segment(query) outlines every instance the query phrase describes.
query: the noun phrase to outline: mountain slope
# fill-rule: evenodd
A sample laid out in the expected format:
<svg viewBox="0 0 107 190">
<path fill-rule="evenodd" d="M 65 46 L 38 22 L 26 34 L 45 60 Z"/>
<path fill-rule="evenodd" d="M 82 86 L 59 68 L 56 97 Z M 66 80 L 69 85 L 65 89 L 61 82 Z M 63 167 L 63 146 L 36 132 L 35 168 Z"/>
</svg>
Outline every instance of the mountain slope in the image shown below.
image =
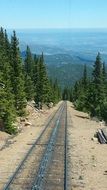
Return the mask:
<svg viewBox="0 0 107 190">
<path fill-rule="evenodd" d="M 81 78 L 83 74 L 83 71 L 84 65 L 82 64 L 83 65 L 79 64 L 71 64 L 69 63 L 60 65 L 57 66 L 53 64 L 51 65 L 47 65 L 47 69 L 49 77 L 53 79 L 53 81 L 56 77 L 61 87 L 64 88 L 64 86 L 68 86 L 69 87 L 75 84 L 76 81 Z M 88 76 L 90 76 L 92 72 L 92 68 L 91 66 L 87 66 L 88 74 Z"/>
<path fill-rule="evenodd" d="M 72 86 L 76 81 L 82 77 L 84 65 L 85 63 L 87 66 L 88 74 L 90 77 L 92 70 L 93 61 L 91 61 L 75 55 L 65 54 L 55 54 L 53 55 L 44 55 L 45 62 L 47 66 L 47 70 L 49 77 L 53 79 L 53 80 L 57 79 L 61 87 L 64 88 L 65 84 L 67 86 Z M 24 50 L 21 54 L 23 59 L 25 58 L 25 52 Z"/>
</svg>

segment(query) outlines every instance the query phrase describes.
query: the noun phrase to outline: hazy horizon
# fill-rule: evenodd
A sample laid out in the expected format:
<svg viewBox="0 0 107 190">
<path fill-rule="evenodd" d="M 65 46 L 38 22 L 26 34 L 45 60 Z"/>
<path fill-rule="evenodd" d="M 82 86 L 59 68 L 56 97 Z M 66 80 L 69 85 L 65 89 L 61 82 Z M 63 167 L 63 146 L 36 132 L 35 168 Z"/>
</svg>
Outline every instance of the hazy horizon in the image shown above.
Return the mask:
<svg viewBox="0 0 107 190">
<path fill-rule="evenodd" d="M 89 27 L 90 28 L 86 27 L 81 27 L 77 28 L 79 27 L 72 28 L 74 27 L 70 28 L 4 28 L 3 26 L 3 29 L 10 30 L 107 30 L 107 27 L 103 28 L 105 27 L 100 28 L 102 27 L 97 27 L 93 28 Z M 1 25 L 1 27 L 2 27 L 2 26 Z"/>
<path fill-rule="evenodd" d="M 30 48 L 33 54 L 38 54 L 42 52 L 47 55 L 60 54 L 76 55 L 87 60 L 95 60 L 96 54 L 99 52 L 101 52 L 102 57 L 107 63 L 107 29 L 61 29 L 57 29 L 53 28 L 55 29 L 26 29 L 16 30 L 16 33 L 20 43 L 20 47 L 21 51 L 25 51 L 27 44 Z M 9 30 L 9 36 L 11 37 L 12 32 L 13 31 Z"/>
</svg>

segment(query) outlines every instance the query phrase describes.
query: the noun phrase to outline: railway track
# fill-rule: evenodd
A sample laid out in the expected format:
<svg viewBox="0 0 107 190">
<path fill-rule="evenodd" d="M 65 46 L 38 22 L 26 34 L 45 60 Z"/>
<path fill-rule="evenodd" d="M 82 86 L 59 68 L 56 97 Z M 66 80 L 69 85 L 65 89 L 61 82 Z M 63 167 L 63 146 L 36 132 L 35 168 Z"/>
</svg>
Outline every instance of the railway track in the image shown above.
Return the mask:
<svg viewBox="0 0 107 190">
<path fill-rule="evenodd" d="M 5 186 L 3 190 L 67 190 L 67 156 L 66 158 L 67 152 L 67 103 L 63 102 L 59 108 L 53 116 L 49 121 L 43 131 L 39 137 L 32 146 L 18 167 Z"/>
</svg>

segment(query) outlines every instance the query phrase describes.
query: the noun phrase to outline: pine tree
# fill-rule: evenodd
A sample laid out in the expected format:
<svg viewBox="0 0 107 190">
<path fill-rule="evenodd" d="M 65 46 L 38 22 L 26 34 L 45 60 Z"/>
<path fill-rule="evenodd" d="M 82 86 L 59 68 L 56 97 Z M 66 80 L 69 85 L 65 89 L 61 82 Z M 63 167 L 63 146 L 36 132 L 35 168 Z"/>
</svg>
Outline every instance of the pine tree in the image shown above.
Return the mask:
<svg viewBox="0 0 107 190">
<path fill-rule="evenodd" d="M 33 81 L 32 81 L 30 76 L 26 74 L 25 77 L 25 88 L 26 98 L 28 101 L 33 100 L 34 96 L 34 86 Z"/>
<path fill-rule="evenodd" d="M 94 68 L 93 70 L 92 77 L 91 81 L 87 80 L 86 73 L 86 68 L 84 68 L 84 72 L 81 84 L 81 80 L 75 84 L 73 96 L 74 96 L 74 103 L 77 109 L 84 111 L 87 111 L 93 118 L 93 116 L 97 116 L 100 120 L 101 119 L 107 120 L 107 115 L 106 117 L 107 109 L 107 92 L 106 79 L 106 75 L 105 66 L 106 65 L 102 64 L 100 53 L 97 54 L 96 60 L 94 64 Z"/>
<path fill-rule="evenodd" d="M 34 87 L 36 84 L 38 79 L 39 67 L 39 58 L 35 55 L 34 54 L 34 58 L 33 71 L 33 77 Z"/>
<path fill-rule="evenodd" d="M 34 58 L 33 58 L 29 47 L 27 47 L 25 63 L 25 66 L 22 62 L 21 55 L 20 57 L 19 43 L 14 30 L 12 37 L 11 38 L 11 42 L 9 41 L 8 36 L 6 30 L 4 31 L 2 27 L 0 30 L 0 129 L 4 130 L 9 133 L 12 134 L 17 132 L 17 130 L 15 126 L 14 127 L 14 122 L 16 118 L 17 114 L 22 116 L 24 114 L 27 101 L 25 100 L 32 100 L 35 96 L 35 101 L 37 104 L 41 103 L 41 109 L 43 104 L 47 104 L 47 105 L 51 102 L 55 103 L 58 102 L 61 96 L 60 93 L 60 89 L 57 82 L 54 83 L 54 84 L 50 82 L 47 73 L 46 66 L 44 62 L 44 58 L 43 54 L 39 57 L 34 56 Z"/>
<path fill-rule="evenodd" d="M 54 81 L 52 86 L 53 92 L 53 102 L 54 104 L 58 103 L 61 98 L 62 98 L 61 95 L 61 90 L 58 84 L 58 82 L 56 78 L 55 81 Z"/>
<path fill-rule="evenodd" d="M 5 35 L 4 33 L 5 37 L 5 47 L 7 58 L 8 56 L 8 60 L 10 63 L 11 59 L 11 49 L 10 44 L 6 30 L 5 31 Z"/>
<path fill-rule="evenodd" d="M 76 82 L 73 89 L 73 100 L 74 102 L 78 99 L 80 91 L 80 81 L 76 81 Z"/>
<path fill-rule="evenodd" d="M 39 81 L 39 58 L 35 55 L 34 54 L 34 59 L 33 72 L 33 79 L 34 93 L 34 97 L 36 97 L 37 84 Z"/>
<path fill-rule="evenodd" d="M 84 68 L 82 81 L 84 89 L 84 91 L 87 87 L 88 80 L 87 77 L 87 67 L 85 63 Z"/>
<path fill-rule="evenodd" d="M 26 56 L 24 66 L 25 64 L 25 70 L 28 75 L 32 78 L 33 74 L 33 63 L 34 65 L 32 54 L 28 45 L 26 51 Z"/>
<path fill-rule="evenodd" d="M 38 102 L 39 103 L 41 104 L 41 109 L 44 102 L 45 103 L 46 103 L 50 101 L 49 98 L 50 100 L 50 86 L 49 81 L 46 70 L 46 67 L 44 63 L 44 58 L 43 53 L 38 60 L 37 65 L 37 74 L 35 80 L 36 78 L 36 88 L 35 86 L 36 90 L 35 101 L 38 106 Z"/>
<path fill-rule="evenodd" d="M 102 83 L 102 65 L 100 53 L 99 52 L 96 58 L 96 60 L 94 64 L 93 76 L 93 80 L 94 84 L 98 85 Z"/>
<path fill-rule="evenodd" d="M 103 76 L 102 81 L 103 79 L 102 84 L 102 98 L 103 100 L 102 99 L 101 110 L 101 115 L 102 119 L 106 121 L 107 123 L 107 75 L 105 66 L 105 62 L 103 62 L 103 66 L 102 73 Z"/>
<path fill-rule="evenodd" d="M 107 75 L 105 66 L 105 62 L 103 62 L 103 67 L 102 72 L 103 78 L 103 82 L 106 83 Z"/>
<path fill-rule="evenodd" d="M 70 100 L 70 90 L 66 87 L 65 87 L 62 94 L 62 99 L 65 100 Z"/>
<path fill-rule="evenodd" d="M 24 114 L 24 109 L 26 106 L 25 90 L 24 87 L 24 78 L 22 72 L 22 62 L 20 56 L 19 48 L 18 45 L 19 45 L 16 35 L 15 31 L 14 30 L 13 35 L 11 39 L 11 58 L 12 74 L 12 83 L 13 91 L 15 98 L 15 107 L 17 111 L 18 114 L 20 115 Z"/>
<path fill-rule="evenodd" d="M 7 51 L 7 47 L 5 45 L 5 41 L 7 40 L 5 36 L 2 28 L 1 27 L 0 38 L 0 45 L 1 43 L 0 52 L 0 83 L 3 85 L 0 88 L 0 123 L 3 129 L 9 133 L 12 133 L 16 131 L 16 130 L 13 125 L 13 122 L 15 118 L 14 98 L 14 96 L 12 93 L 11 78 L 11 68 L 10 63 L 8 57 Z"/>
<path fill-rule="evenodd" d="M 103 69 L 102 71 L 103 67 L 102 65 L 100 53 L 99 52 L 96 58 L 96 60 L 94 64 L 93 77 L 93 82 L 92 80 L 93 86 L 93 104 L 95 112 L 95 116 L 96 115 L 99 117 L 101 117 L 101 107 L 103 102 L 105 98 L 104 97 L 105 95 L 104 90 L 103 75 Z"/>
</svg>

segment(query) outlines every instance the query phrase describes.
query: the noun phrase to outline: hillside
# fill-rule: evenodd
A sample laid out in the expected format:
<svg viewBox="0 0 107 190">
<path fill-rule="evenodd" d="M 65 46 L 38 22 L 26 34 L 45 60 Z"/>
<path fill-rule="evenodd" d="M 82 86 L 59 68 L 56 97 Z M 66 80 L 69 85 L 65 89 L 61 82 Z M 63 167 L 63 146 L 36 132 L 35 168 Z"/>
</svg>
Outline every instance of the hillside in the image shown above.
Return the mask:
<svg viewBox="0 0 107 190">
<path fill-rule="evenodd" d="M 49 77 L 53 79 L 53 80 L 57 79 L 61 87 L 64 88 L 64 86 L 69 86 L 74 85 L 74 83 L 82 77 L 84 64 L 88 65 L 87 66 L 88 74 L 89 77 L 91 74 L 92 70 L 92 66 L 94 61 L 89 60 L 79 56 L 67 54 L 54 54 L 52 55 L 44 55 L 45 65 L 46 63 L 47 69 L 47 70 Z M 21 54 L 23 59 L 25 58 L 25 52 L 24 50 Z"/>
<path fill-rule="evenodd" d="M 81 78 L 83 74 L 83 68 L 85 63 L 87 65 L 88 75 L 89 77 L 91 74 L 92 70 L 92 66 L 93 62 L 90 61 L 82 58 L 83 57 L 74 56 L 74 55 L 72 56 L 68 54 L 56 54 L 54 55 L 46 55 L 44 56 L 46 65 L 47 65 L 47 69 L 49 77 L 53 79 L 53 81 L 56 77 L 61 87 L 64 88 L 64 86 L 70 86 L 74 85 L 75 82 Z"/>
<path fill-rule="evenodd" d="M 74 85 L 75 82 L 82 77 L 83 73 L 83 69 L 84 65 L 78 64 L 73 64 L 67 63 L 69 64 L 65 64 L 59 65 L 57 66 L 53 64 L 51 65 L 47 65 L 47 69 L 49 77 L 53 79 L 53 81 L 56 77 L 57 78 L 59 83 L 62 88 L 65 86 L 70 86 Z M 91 75 L 92 67 L 88 66 L 88 76 L 90 76 Z"/>
<path fill-rule="evenodd" d="M 68 166 L 69 170 L 69 174 L 70 178 L 69 182 L 73 188 L 70 189 L 75 190 L 106 190 L 107 188 L 107 177 L 106 164 L 107 154 L 106 147 L 107 149 L 107 144 L 103 145 L 99 144 L 98 139 L 94 137 L 98 129 L 101 128 L 105 127 L 104 123 L 102 122 L 98 122 L 94 120 L 91 120 L 88 114 L 75 110 L 73 105 L 71 104 L 73 103 L 68 103 L 69 115 L 69 117 L 72 116 L 72 128 L 69 124 L 68 129 L 68 144 L 70 148 L 68 149 L 70 161 Z"/>
</svg>

